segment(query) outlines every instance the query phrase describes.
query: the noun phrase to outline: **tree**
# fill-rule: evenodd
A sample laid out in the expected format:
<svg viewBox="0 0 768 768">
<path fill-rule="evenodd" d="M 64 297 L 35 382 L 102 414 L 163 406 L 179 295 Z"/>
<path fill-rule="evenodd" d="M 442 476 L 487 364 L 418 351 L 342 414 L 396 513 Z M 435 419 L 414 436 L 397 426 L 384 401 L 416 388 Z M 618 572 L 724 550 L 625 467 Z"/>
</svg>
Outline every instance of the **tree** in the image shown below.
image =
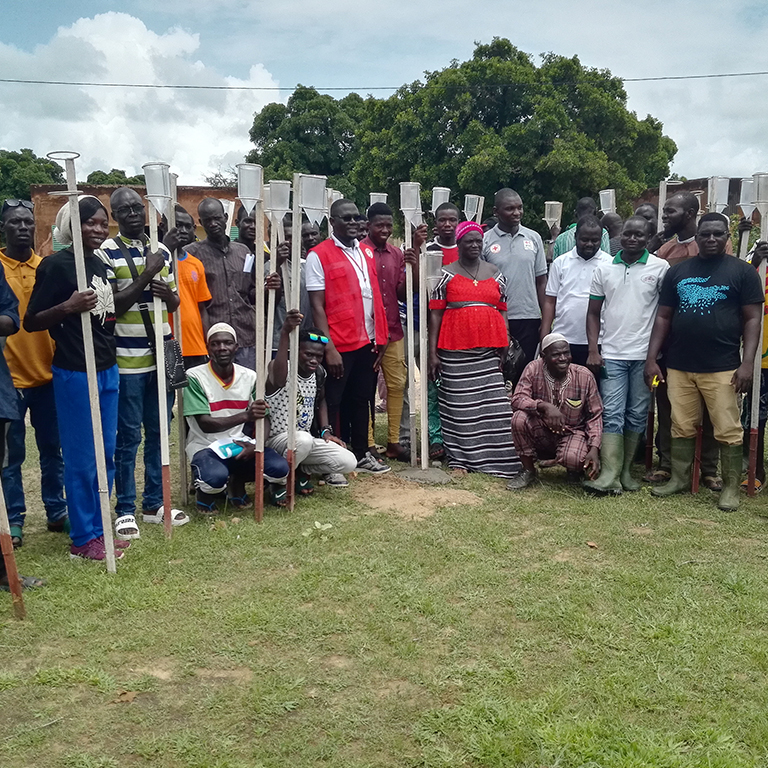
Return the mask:
<svg viewBox="0 0 768 768">
<path fill-rule="evenodd" d="M 204 177 L 206 184 L 211 187 L 220 188 L 235 188 L 237 185 L 237 173 L 234 168 L 229 167 L 223 171 L 220 166 L 219 169 L 214 173 Z"/>
<path fill-rule="evenodd" d="M 109 173 L 99 170 L 93 171 L 87 176 L 86 183 L 90 185 L 131 186 L 145 186 L 145 178 L 143 174 L 128 177 L 123 169 L 112 169 Z"/>
<path fill-rule="evenodd" d="M 578 59 L 549 54 L 542 56 L 540 65 L 505 39 L 495 38 L 488 45 L 477 45 L 472 59 L 425 75 L 425 79 L 405 86 L 388 99 L 363 98 L 353 93 L 339 101 L 308 88 L 298 88 L 285 105 L 269 104 L 256 116 L 250 135 L 256 147 L 248 158 L 280 177 L 288 179 L 293 170 L 328 175 L 330 184 L 364 205 L 369 191 L 386 191 L 397 202 L 400 180 L 420 181 L 426 202 L 432 185 L 451 187 L 453 200 L 461 206 L 466 193 L 485 195 L 488 211 L 495 191 L 506 185 L 519 191 L 526 205 L 525 222 L 540 229 L 544 200 L 562 200 L 566 211 L 572 210 L 577 199 L 608 187 L 616 188 L 619 205 L 626 203 L 667 176 L 677 145 L 663 134 L 661 123 L 650 115 L 641 120 L 626 108 L 627 98 L 621 79 L 604 70 L 585 68 Z"/>
<path fill-rule="evenodd" d="M 0 200 L 7 198 L 26 199 L 31 200 L 30 185 L 35 184 L 63 184 L 65 180 L 62 167 L 56 163 L 46 158 L 37 157 L 30 149 L 25 148 L 17 151 L 0 150 Z"/>
</svg>

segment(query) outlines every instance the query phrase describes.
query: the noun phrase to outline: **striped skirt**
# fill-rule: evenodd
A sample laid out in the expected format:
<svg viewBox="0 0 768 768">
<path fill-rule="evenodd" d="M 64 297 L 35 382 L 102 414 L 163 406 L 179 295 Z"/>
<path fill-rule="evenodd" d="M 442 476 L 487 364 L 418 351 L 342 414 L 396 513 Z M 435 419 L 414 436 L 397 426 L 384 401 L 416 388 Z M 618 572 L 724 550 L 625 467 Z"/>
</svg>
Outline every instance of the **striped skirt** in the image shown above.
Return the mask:
<svg viewBox="0 0 768 768">
<path fill-rule="evenodd" d="M 444 444 L 450 467 L 508 478 L 520 472 L 522 468 L 516 453 L 511 432 L 511 407 L 499 367 L 499 358 L 495 349 L 478 348 L 466 350 L 438 350 L 442 373 L 438 394 Z"/>
</svg>

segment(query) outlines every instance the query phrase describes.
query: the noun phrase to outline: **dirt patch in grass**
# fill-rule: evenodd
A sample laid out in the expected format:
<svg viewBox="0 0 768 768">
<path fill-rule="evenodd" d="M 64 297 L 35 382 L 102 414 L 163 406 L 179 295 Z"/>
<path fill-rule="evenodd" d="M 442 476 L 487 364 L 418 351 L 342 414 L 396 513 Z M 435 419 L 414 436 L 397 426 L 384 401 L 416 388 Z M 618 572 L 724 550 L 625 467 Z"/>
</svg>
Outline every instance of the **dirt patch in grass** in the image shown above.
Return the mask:
<svg viewBox="0 0 768 768">
<path fill-rule="evenodd" d="M 163 681 L 169 681 L 173 679 L 176 665 L 172 659 L 158 659 L 144 666 L 134 668 L 133 671 L 137 673 L 150 676 Z"/>
<path fill-rule="evenodd" d="M 195 675 L 201 678 L 216 681 L 239 683 L 246 683 L 252 680 L 253 674 L 250 668 L 242 667 L 231 669 L 219 669 L 199 668 L 195 670 Z"/>
<path fill-rule="evenodd" d="M 339 655 L 330 655 L 323 658 L 321 662 L 327 669 L 347 669 L 353 666 L 353 660 L 345 656 Z"/>
<path fill-rule="evenodd" d="M 390 513 L 407 520 L 418 520 L 432 516 L 439 507 L 474 506 L 481 504 L 481 498 L 469 491 L 444 487 L 417 486 L 405 480 L 387 477 L 374 479 L 370 482 L 355 484 L 352 494 L 355 499 L 375 511 Z"/>
<path fill-rule="evenodd" d="M 637 526 L 629 529 L 629 532 L 637 535 L 646 536 L 650 536 L 654 534 L 654 530 L 652 528 L 645 526 Z"/>
</svg>

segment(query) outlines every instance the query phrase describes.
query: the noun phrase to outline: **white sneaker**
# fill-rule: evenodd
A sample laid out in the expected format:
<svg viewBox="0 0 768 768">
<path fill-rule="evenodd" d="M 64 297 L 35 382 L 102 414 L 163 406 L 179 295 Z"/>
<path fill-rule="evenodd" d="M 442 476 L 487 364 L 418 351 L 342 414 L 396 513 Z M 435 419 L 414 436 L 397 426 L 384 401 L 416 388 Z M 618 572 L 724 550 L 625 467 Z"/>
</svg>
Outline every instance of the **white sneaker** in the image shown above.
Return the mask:
<svg viewBox="0 0 768 768">
<path fill-rule="evenodd" d="M 347 487 L 349 484 L 347 479 L 344 474 L 338 473 L 331 473 L 323 476 L 323 479 L 326 485 L 333 487 Z"/>
<path fill-rule="evenodd" d="M 362 459 L 357 463 L 357 471 L 375 474 L 382 474 L 391 471 L 391 467 L 382 460 L 373 456 L 369 450 Z"/>
</svg>

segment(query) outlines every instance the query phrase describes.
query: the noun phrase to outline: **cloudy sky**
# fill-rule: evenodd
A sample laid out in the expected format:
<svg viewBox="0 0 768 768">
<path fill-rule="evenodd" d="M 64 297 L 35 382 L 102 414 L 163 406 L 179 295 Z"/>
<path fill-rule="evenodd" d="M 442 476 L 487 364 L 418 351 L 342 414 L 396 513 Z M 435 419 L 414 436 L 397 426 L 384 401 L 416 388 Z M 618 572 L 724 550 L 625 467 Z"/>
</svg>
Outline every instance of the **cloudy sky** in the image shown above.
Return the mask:
<svg viewBox="0 0 768 768">
<path fill-rule="evenodd" d="M 614 75 L 628 78 L 768 71 L 768 4 L 763 0 L 671 2 L 667 0 L 594 0 L 588 5 L 567 0 L 482 0 L 478 2 L 391 0 L 383 3 L 366 0 L 269 0 L 162 0 L 20 0 L 5 10 L 0 31 L 0 77 L 49 80 L 258 86 L 258 91 L 204 91 L 146 90 L 0 83 L 0 149 L 30 147 L 40 155 L 59 148 L 80 151 L 79 177 L 97 168 L 138 172 L 142 163 L 158 158 L 170 162 L 183 183 L 198 183 L 205 174 L 240 161 L 249 147 L 248 131 L 254 112 L 270 101 L 286 99 L 292 86 L 340 87 L 387 96 L 391 91 L 367 91 L 375 87 L 395 87 L 422 77 L 422 73 L 470 57 L 475 43 L 504 35 L 525 52 L 577 55 L 586 66 L 610 69 Z M 716 175 L 740 176 L 768 170 L 768 76 L 626 84 L 630 108 L 642 117 L 651 112 L 680 147 L 673 170 L 688 177 Z"/>
</svg>

